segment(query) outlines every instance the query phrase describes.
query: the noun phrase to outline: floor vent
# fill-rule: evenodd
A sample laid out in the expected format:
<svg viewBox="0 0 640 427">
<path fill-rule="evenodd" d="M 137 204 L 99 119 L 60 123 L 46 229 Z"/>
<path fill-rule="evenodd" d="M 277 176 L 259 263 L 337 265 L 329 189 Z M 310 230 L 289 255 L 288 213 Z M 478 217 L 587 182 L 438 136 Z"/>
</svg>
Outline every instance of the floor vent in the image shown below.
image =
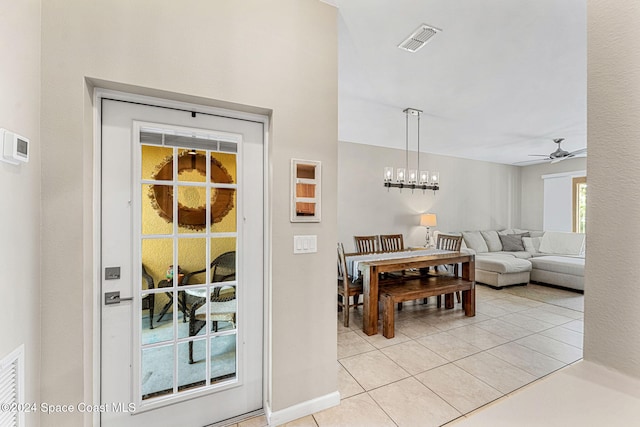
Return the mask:
<svg viewBox="0 0 640 427">
<path fill-rule="evenodd" d="M 414 31 L 408 38 L 398 45 L 398 48 L 408 51 L 413 53 L 417 51 L 421 48 L 435 35 L 442 30 L 428 25 L 423 23 L 419 28 Z"/>
<path fill-rule="evenodd" d="M 15 350 L 0 362 L 0 402 L 3 406 L 3 410 L 0 413 L 0 427 L 20 427 L 25 425 L 24 416 L 24 411 L 18 411 L 18 406 L 24 403 L 24 346 L 22 345 Z"/>
</svg>

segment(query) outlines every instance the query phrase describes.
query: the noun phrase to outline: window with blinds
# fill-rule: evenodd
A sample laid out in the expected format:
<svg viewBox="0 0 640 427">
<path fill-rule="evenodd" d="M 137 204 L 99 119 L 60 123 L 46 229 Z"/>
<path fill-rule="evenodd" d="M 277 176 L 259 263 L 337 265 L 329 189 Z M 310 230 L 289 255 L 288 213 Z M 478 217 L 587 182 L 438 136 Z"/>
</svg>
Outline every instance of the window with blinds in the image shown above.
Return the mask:
<svg viewBox="0 0 640 427">
<path fill-rule="evenodd" d="M 0 426 L 5 427 L 17 427 L 24 426 L 24 412 L 17 410 L 20 404 L 24 403 L 24 377 L 23 373 L 24 359 L 24 346 L 22 345 L 6 357 L 0 363 L 0 404 L 2 404 L 2 410 L 0 410 Z"/>
</svg>

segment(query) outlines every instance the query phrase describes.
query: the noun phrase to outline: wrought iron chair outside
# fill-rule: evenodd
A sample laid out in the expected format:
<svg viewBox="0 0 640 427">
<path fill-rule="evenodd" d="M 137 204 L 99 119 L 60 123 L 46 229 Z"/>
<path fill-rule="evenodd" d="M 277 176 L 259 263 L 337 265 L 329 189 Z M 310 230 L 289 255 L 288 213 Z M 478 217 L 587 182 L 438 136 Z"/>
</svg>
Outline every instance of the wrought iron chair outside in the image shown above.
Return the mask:
<svg viewBox="0 0 640 427">
<path fill-rule="evenodd" d="M 379 247 L 378 236 L 374 235 L 370 236 L 354 236 L 356 252 L 361 253 L 371 253 L 379 251 Z"/>
<path fill-rule="evenodd" d="M 362 281 L 360 280 L 352 282 L 347 270 L 343 244 L 339 242 L 337 246 L 338 258 L 338 278 L 337 282 L 338 308 L 343 310 L 343 323 L 345 327 L 349 327 L 349 309 L 364 304 L 358 302 L 359 296 L 363 291 Z M 353 297 L 354 304 L 350 304 L 350 297 Z"/>
<path fill-rule="evenodd" d="M 154 311 L 155 301 L 155 293 L 149 293 L 142 298 L 148 301 L 149 309 L 149 325 L 150 329 L 154 329 L 153 322 Z M 146 267 L 142 263 L 142 279 L 146 282 L 146 286 L 149 290 L 155 288 L 154 284 L 154 280 L 152 276 L 146 272 Z"/>
<path fill-rule="evenodd" d="M 217 333 L 219 321 L 230 321 L 235 329 L 235 315 L 237 307 L 235 285 L 234 284 L 212 287 L 208 313 L 206 307 L 206 289 L 194 289 L 182 291 L 191 298 L 196 300 L 189 307 L 189 336 L 195 336 L 206 324 L 207 316 L 212 323 L 212 330 Z M 211 276 L 211 283 L 227 282 L 236 280 L 236 251 L 229 251 L 220 255 L 213 260 L 210 266 Z M 186 284 L 194 275 L 205 273 L 206 268 L 186 275 L 181 283 Z M 189 363 L 193 365 L 193 341 L 189 341 Z"/>
</svg>

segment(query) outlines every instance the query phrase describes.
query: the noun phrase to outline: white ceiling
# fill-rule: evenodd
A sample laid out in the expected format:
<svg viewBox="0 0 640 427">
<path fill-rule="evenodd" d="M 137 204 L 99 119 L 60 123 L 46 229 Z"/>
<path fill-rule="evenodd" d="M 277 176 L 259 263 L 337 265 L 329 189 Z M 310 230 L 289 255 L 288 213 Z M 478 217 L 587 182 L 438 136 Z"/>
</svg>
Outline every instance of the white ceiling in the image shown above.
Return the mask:
<svg viewBox="0 0 640 427">
<path fill-rule="evenodd" d="M 584 0 L 325 0 L 339 7 L 339 140 L 344 141 L 405 149 L 405 107 L 423 110 L 420 143 L 423 152 L 509 164 L 537 159 L 528 154 L 548 154 L 557 149 L 552 138 L 565 138 L 561 148 L 571 151 L 586 147 L 586 5 Z M 396 47 L 423 22 L 443 30 L 415 54 L 401 50 Z M 410 149 L 416 150 L 416 136 L 410 136 Z"/>
</svg>

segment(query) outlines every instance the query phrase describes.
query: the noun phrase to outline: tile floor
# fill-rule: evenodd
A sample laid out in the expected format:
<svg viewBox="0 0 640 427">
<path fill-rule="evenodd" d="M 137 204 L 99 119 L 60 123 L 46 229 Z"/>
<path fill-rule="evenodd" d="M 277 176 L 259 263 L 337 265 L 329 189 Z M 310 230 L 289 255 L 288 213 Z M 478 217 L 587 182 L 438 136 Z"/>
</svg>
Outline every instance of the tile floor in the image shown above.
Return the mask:
<svg viewBox="0 0 640 427">
<path fill-rule="evenodd" d="M 466 318 L 458 303 L 454 310 L 437 309 L 433 297 L 427 304 L 408 302 L 396 316 L 396 337 L 388 340 L 381 335 L 367 336 L 362 332 L 362 309 L 352 310 L 350 328 L 343 327 L 340 312 L 337 320 L 340 405 L 286 424 L 291 427 L 362 426 L 442 426 L 465 415 L 582 358 L 583 326 L 583 294 L 532 284 L 525 286 L 497 290 L 481 285 L 476 287 L 476 317 Z M 243 422 L 236 427 L 260 427 L 268 425 L 263 415 Z"/>
</svg>

